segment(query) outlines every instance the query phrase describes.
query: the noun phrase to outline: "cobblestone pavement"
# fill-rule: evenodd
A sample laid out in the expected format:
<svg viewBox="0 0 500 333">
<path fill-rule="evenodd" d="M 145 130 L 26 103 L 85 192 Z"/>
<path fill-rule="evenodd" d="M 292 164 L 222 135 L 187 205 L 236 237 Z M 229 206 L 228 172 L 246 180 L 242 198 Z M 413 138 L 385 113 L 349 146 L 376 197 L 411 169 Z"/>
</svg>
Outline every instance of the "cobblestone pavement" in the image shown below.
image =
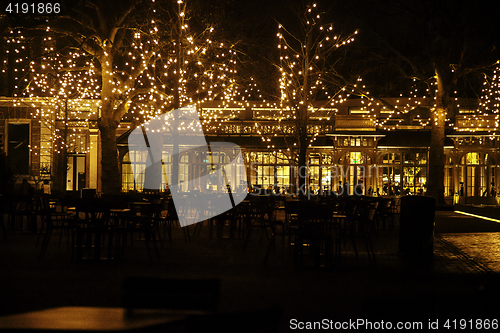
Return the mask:
<svg viewBox="0 0 500 333">
<path fill-rule="evenodd" d="M 500 223 L 495 221 L 487 220 L 474 216 L 461 214 L 455 211 L 436 212 L 436 223 L 435 252 L 459 260 L 454 264 L 466 265 L 471 269 L 478 272 L 491 272 L 500 273 Z M 476 208 L 473 213 L 483 216 L 495 214 L 495 210 L 482 211 Z M 467 207 L 463 207 L 460 209 L 467 209 Z"/>
<path fill-rule="evenodd" d="M 497 273 L 500 273 L 500 233 L 492 232 L 487 232 L 483 233 L 455 233 L 443 234 L 436 238 L 438 244 L 443 242 L 447 242 L 449 246 L 442 246 L 453 254 L 450 255 L 455 256 L 468 264 L 473 264 L 475 269 L 482 271 L 490 270 Z"/>
<path fill-rule="evenodd" d="M 44 260 L 37 260 L 40 248 L 35 246 L 37 235 L 16 233 L 10 233 L 7 241 L 0 239 L 0 313 L 14 313 L 35 309 L 66 305 L 119 306 L 123 276 L 138 275 L 167 278 L 220 278 L 222 282 L 220 311 L 254 309 L 277 304 L 283 307 L 283 332 L 289 332 L 287 322 L 292 318 L 310 320 L 326 318 L 340 320 L 371 318 L 378 320 L 397 319 L 416 319 L 424 321 L 437 317 L 448 318 L 466 315 L 473 318 L 499 313 L 498 308 L 498 251 L 495 244 L 499 241 L 498 232 L 483 232 L 482 222 L 464 218 L 457 218 L 451 213 L 436 215 L 436 226 L 440 232 L 435 235 L 433 259 L 421 262 L 406 259 L 398 254 L 399 230 L 379 230 L 373 237 L 376 265 L 369 262 L 364 244 L 358 243 L 359 257 L 355 255 L 349 240 L 343 244 L 340 264 L 327 269 L 296 269 L 290 249 L 278 239 L 266 265 L 262 264 L 269 244 L 267 238 L 256 231 L 246 250 L 242 251 L 243 239 L 227 239 L 209 240 L 208 227 L 204 226 L 201 234 L 185 242 L 181 228 L 174 228 L 173 242 L 165 242 L 160 250 L 161 260 L 150 262 L 144 242 L 134 242 L 134 248 L 127 248 L 124 260 L 115 262 L 99 261 L 71 261 L 71 248 L 64 242 L 59 248 L 57 235 L 52 241 Z M 464 226 L 472 223 L 474 232 L 451 233 L 457 225 Z"/>
</svg>

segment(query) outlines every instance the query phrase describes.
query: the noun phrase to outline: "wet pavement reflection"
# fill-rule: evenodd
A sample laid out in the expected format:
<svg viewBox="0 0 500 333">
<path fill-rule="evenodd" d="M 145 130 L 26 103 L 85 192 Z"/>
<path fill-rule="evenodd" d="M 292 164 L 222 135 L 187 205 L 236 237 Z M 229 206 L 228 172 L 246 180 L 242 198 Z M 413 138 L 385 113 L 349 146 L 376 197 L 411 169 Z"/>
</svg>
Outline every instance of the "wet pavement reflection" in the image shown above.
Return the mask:
<svg viewBox="0 0 500 333">
<path fill-rule="evenodd" d="M 496 272 L 500 272 L 500 233 L 496 232 L 483 232 L 481 233 L 451 233 L 441 234 L 442 239 L 443 239 L 456 247 L 465 253 L 473 259 L 482 263 L 489 267 L 492 270 Z"/>
<path fill-rule="evenodd" d="M 450 244 L 464 254 L 469 262 L 474 261 L 483 265 L 493 271 L 500 272 L 500 224 L 497 219 L 480 218 L 485 215 L 478 211 L 475 215 L 461 213 L 458 211 L 436 211 L 435 232 L 441 239 Z M 460 256 L 460 253 L 455 253 Z M 485 208 L 484 213 L 487 212 Z"/>
</svg>

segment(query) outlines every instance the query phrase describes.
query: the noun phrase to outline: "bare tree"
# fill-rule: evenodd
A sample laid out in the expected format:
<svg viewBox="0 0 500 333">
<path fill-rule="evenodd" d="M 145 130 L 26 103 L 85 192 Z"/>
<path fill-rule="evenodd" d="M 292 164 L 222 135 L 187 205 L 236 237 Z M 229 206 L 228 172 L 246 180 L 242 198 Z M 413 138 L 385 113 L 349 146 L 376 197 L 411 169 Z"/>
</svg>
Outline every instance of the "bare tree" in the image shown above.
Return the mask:
<svg viewBox="0 0 500 333">
<path fill-rule="evenodd" d="M 293 139 L 289 144 L 290 157 L 296 162 L 298 167 L 303 172 L 298 172 L 298 189 L 301 194 L 306 193 L 306 173 L 303 169 L 307 167 L 307 155 L 308 149 L 315 137 L 322 130 L 317 127 L 321 127 L 333 120 L 333 114 L 326 114 L 321 124 L 313 128 L 311 119 L 316 111 L 332 105 L 335 99 L 354 91 L 350 88 L 346 88 L 347 84 L 344 79 L 339 73 L 337 67 L 343 56 L 341 50 L 353 41 L 357 31 L 344 37 L 335 33 L 333 23 L 323 23 L 323 14 L 314 3 L 303 8 L 295 9 L 295 26 L 286 27 L 280 23 L 278 35 L 279 61 L 276 65 L 279 70 L 280 76 L 279 81 L 281 94 L 280 101 L 282 112 L 278 119 L 289 121 L 290 125 L 284 128 Z"/>
<path fill-rule="evenodd" d="M 233 84 L 230 73 L 230 66 L 224 63 L 223 59 L 229 59 L 233 51 L 226 49 L 227 44 L 214 43 L 207 35 L 213 30 L 209 27 L 205 27 L 196 33 L 189 32 L 187 5 L 182 1 L 173 2 L 165 1 L 151 2 L 142 0 L 106 1 L 87 0 L 81 1 L 75 7 L 67 6 L 65 10 L 66 15 L 53 17 L 42 28 L 56 40 L 58 49 L 64 49 L 69 60 L 77 53 L 86 59 L 85 63 L 77 68 L 62 68 L 61 70 L 75 75 L 76 71 L 92 71 L 97 78 L 96 90 L 100 100 L 98 120 L 98 127 L 100 132 L 102 173 L 101 177 L 103 193 L 116 193 L 121 190 L 116 138 L 117 129 L 122 119 L 128 112 L 136 125 L 160 114 L 185 105 L 212 98 L 224 99 L 227 91 L 231 91 Z M 204 44 L 198 44 L 202 40 Z"/>
<path fill-rule="evenodd" d="M 476 3 L 460 1 L 408 1 L 403 0 L 389 2 L 375 1 L 368 4 L 364 2 L 353 2 L 349 4 L 350 16 L 358 19 L 358 24 L 363 27 L 370 40 L 365 41 L 364 53 L 356 58 L 360 64 L 364 62 L 365 80 L 375 85 L 391 88 L 386 91 L 382 89 L 371 95 L 389 109 L 398 111 L 386 98 L 388 94 L 401 93 L 405 96 L 413 97 L 412 89 L 419 87 L 421 92 L 416 97 L 427 96 L 432 102 L 430 106 L 415 106 L 416 112 L 421 112 L 425 107 L 431 123 L 431 140 L 429 148 L 429 165 L 427 183 L 427 195 L 436 198 L 439 205 L 444 205 L 444 143 L 447 120 L 456 105 L 454 97 L 478 94 L 471 88 L 478 82 L 472 75 L 492 69 L 498 58 L 495 45 L 498 41 L 496 33 L 492 34 L 494 27 L 490 8 Z M 398 82 L 394 86 L 391 82 Z"/>
<path fill-rule="evenodd" d="M 50 171 L 52 179 L 52 190 L 62 192 L 66 191 L 68 151 L 69 146 L 75 146 L 72 141 L 78 140 L 77 136 L 73 133 L 73 140 L 69 138 L 68 127 L 70 121 L 86 124 L 92 114 L 90 102 L 99 100 L 99 93 L 100 88 L 97 74 L 93 67 L 92 59 L 82 52 L 68 51 L 57 52 L 54 47 L 56 43 L 49 37 L 45 37 L 43 43 L 46 51 L 40 59 L 35 59 L 30 62 L 29 75 L 30 79 L 28 84 L 19 95 L 27 97 L 23 102 L 28 103 L 35 102 L 37 106 L 35 118 L 39 120 L 44 133 L 50 133 L 50 147 L 52 151 L 52 162 L 42 161 L 41 169 L 45 169 L 46 172 Z M 42 152 L 46 152 L 49 147 L 40 147 Z M 51 155 L 44 154 L 47 159 Z M 48 171 L 48 165 L 53 165 Z"/>
</svg>

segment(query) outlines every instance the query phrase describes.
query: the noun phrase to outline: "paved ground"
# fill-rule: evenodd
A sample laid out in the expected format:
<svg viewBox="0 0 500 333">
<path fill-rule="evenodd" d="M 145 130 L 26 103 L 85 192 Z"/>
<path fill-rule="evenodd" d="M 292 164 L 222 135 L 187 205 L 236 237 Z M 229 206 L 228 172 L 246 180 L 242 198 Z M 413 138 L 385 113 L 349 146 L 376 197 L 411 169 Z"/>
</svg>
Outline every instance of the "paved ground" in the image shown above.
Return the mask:
<svg viewBox="0 0 500 333">
<path fill-rule="evenodd" d="M 184 278 L 220 278 L 222 283 L 220 312 L 255 309 L 277 304 L 283 308 L 282 332 L 290 331 L 290 320 L 309 321 L 327 319 L 338 321 L 365 319 L 373 321 L 404 321 L 421 322 L 426 328 L 430 320 L 440 319 L 440 325 L 444 324 L 446 319 L 500 319 L 500 290 L 498 248 L 500 224 L 467 216 L 462 217 L 452 212 L 437 212 L 436 217 L 436 235 L 434 243 L 434 257 L 430 260 L 418 260 L 398 255 L 398 230 L 379 230 L 374 238 L 376 265 L 370 263 L 361 243 L 357 244 L 361 254 L 356 258 L 349 242 L 344 245 L 340 264 L 332 268 L 297 268 L 294 264 L 288 248 L 278 243 L 267 264 L 262 264 L 269 241 L 258 233 L 254 234 L 246 250 L 242 251 L 243 243 L 241 239 L 208 240 L 208 229 L 205 225 L 200 235 L 185 243 L 181 228 L 175 228 L 172 243 L 167 242 L 160 250 L 160 259 L 150 262 L 144 242 L 136 241 L 133 248 L 128 248 L 124 259 L 120 261 L 71 261 L 71 251 L 64 239 L 61 248 L 57 246 L 57 237 L 53 238 L 46 256 L 41 260 L 37 259 L 40 248 L 35 246 L 37 236 L 32 234 L 10 233 L 7 241 L 0 239 L 0 313 L 4 314 L 65 305 L 120 306 L 123 277 L 131 275 Z"/>
<path fill-rule="evenodd" d="M 463 206 L 457 207 L 457 211 L 441 212 L 436 213 L 437 218 L 436 223 L 436 234 L 440 235 L 442 240 L 446 241 L 446 243 L 461 251 L 460 258 L 468 262 L 476 262 L 494 272 L 500 273 L 500 221 L 496 221 L 496 218 L 500 217 L 500 209 L 495 207 L 487 206 Z M 487 220 L 462 213 L 472 214 L 491 218 L 495 220 Z"/>
</svg>

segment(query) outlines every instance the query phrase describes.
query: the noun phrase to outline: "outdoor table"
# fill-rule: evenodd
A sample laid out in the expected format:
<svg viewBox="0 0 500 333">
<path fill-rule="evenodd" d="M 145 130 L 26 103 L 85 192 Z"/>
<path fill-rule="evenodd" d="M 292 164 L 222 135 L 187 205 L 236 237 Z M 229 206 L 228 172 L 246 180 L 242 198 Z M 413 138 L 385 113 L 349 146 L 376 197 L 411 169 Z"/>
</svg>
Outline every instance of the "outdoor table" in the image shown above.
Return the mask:
<svg viewBox="0 0 500 333">
<path fill-rule="evenodd" d="M 132 202 L 128 204 L 130 205 L 133 206 L 139 206 L 144 205 L 142 206 L 147 206 L 151 204 L 151 202 L 147 201 L 140 201 L 136 202 Z"/>
<path fill-rule="evenodd" d="M 81 202 L 81 205 L 77 206 L 75 210 L 77 218 L 74 220 L 76 236 L 76 258 L 80 260 L 85 259 L 101 260 L 102 259 L 112 259 L 112 248 L 110 238 L 112 236 L 113 228 L 113 219 L 110 218 L 110 209 L 100 201 L 96 200 L 92 202 Z M 101 249 L 103 240 L 108 240 L 108 251 L 106 257 L 101 257 Z M 89 256 L 84 258 L 84 248 Z"/>
<path fill-rule="evenodd" d="M 142 310 L 136 312 L 138 313 L 127 317 L 127 309 L 123 308 L 93 307 L 80 307 L 72 306 L 70 307 L 63 307 L 41 310 L 19 314 L 8 315 L 0 317 L 0 331 L 12 332 L 17 331 L 35 331 L 52 332 L 75 331 L 102 332 L 115 332 L 146 331 L 149 329 L 162 329 L 181 324 L 190 314 L 184 311 L 168 310 Z"/>
<path fill-rule="evenodd" d="M 130 202 L 127 204 L 129 208 L 131 213 L 137 215 L 142 215 L 146 214 L 147 211 L 151 205 L 151 202 L 145 201 L 140 201 L 136 202 Z"/>
<path fill-rule="evenodd" d="M 334 213 L 332 216 L 333 221 L 337 223 L 340 226 L 342 223 L 343 220 L 344 222 L 347 217 L 346 215 L 342 214 L 340 214 Z"/>
<path fill-rule="evenodd" d="M 110 211 L 111 215 L 116 218 L 117 217 L 119 218 L 131 212 L 131 209 L 127 208 L 111 208 Z"/>
<path fill-rule="evenodd" d="M 123 258 L 124 254 L 125 247 L 127 242 L 127 231 L 128 225 L 131 209 L 127 208 L 110 208 L 110 223 L 112 223 L 110 226 L 110 230 L 108 242 L 108 251 L 110 251 L 112 247 L 113 238 L 115 243 L 115 248 L 114 259 L 119 259 Z"/>
</svg>

